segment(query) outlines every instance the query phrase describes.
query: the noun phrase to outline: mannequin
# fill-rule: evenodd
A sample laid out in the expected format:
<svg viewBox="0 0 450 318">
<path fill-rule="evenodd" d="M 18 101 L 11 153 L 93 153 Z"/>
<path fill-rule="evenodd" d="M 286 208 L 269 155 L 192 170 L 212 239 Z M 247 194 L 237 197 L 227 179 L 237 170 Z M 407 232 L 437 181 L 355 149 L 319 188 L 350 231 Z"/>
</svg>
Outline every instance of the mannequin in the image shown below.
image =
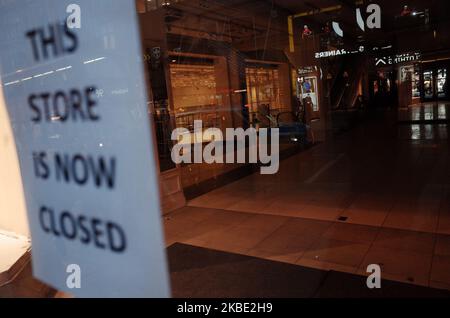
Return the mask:
<svg viewBox="0 0 450 318">
<path fill-rule="evenodd" d="M 311 36 L 312 34 L 312 32 L 307 25 L 304 25 L 303 33 L 302 34 L 302 38 L 304 39 Z"/>
</svg>

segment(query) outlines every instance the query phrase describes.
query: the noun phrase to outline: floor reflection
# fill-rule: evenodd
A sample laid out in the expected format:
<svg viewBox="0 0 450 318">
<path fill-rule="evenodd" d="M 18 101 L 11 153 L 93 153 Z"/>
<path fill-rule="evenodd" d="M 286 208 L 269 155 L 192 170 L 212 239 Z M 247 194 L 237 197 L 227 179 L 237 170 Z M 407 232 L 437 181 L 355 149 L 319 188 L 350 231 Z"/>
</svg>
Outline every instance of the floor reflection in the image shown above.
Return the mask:
<svg viewBox="0 0 450 318">
<path fill-rule="evenodd" d="M 355 129 L 283 161 L 279 173 L 273 176 L 252 175 L 190 201 L 189 206 L 170 215 L 165 221 L 167 244 L 178 242 L 281 261 L 310 267 L 348 272 L 364 275 L 367 264 L 381 264 L 385 278 L 421 285 L 450 289 L 450 179 L 450 148 L 447 124 L 398 124 L 394 115 L 390 122 L 372 121 L 361 125 Z M 425 113 L 435 112 L 434 118 L 448 114 L 447 107 L 437 105 L 410 110 L 426 119 Z"/>
<path fill-rule="evenodd" d="M 433 103 L 424 103 L 416 105 L 412 105 L 406 109 L 399 109 L 399 121 L 404 122 L 416 122 L 420 121 L 424 122 L 431 121 L 450 121 L 450 103 L 446 102 L 435 102 Z"/>
</svg>

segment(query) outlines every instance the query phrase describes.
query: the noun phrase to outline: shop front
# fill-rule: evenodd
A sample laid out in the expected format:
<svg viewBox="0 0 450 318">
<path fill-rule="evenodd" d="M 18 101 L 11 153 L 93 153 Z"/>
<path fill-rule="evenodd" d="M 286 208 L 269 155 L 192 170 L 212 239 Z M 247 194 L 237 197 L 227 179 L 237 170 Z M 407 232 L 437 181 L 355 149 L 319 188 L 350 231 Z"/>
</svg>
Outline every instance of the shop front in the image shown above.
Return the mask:
<svg viewBox="0 0 450 318">
<path fill-rule="evenodd" d="M 170 58 L 170 74 L 171 92 L 173 103 L 173 109 L 176 122 L 176 127 L 189 129 L 193 134 L 194 130 L 194 122 L 201 119 L 204 130 L 211 128 L 217 128 L 222 129 L 232 126 L 230 112 L 230 96 L 227 88 L 228 84 L 227 67 L 225 57 L 216 56 L 182 55 L 171 53 Z M 192 136 L 192 141 L 200 141 L 199 136 Z"/>
<path fill-rule="evenodd" d="M 298 113 L 300 104 L 308 103 L 306 120 L 318 123 L 321 116 L 320 73 L 318 67 L 297 73 L 295 79 L 291 77 L 292 66 L 280 44 L 258 43 L 251 47 L 246 39 L 255 36 L 243 21 L 230 20 L 224 21 L 213 14 L 197 15 L 204 11 L 194 9 L 184 2 L 168 6 L 161 10 L 144 10 L 140 15 L 141 28 L 149 72 L 150 110 L 155 121 L 159 160 L 161 171 L 161 184 L 168 207 L 176 208 L 185 203 L 184 197 L 189 199 L 241 177 L 251 172 L 251 165 L 215 163 L 184 163 L 176 165 L 171 159 L 171 152 L 175 144 L 189 144 L 192 150 L 200 144 L 203 150 L 212 140 L 204 132 L 212 127 L 224 132 L 228 128 L 276 128 L 281 124 L 290 125 L 299 118 L 291 115 Z M 187 129 L 181 139 L 174 141 L 171 134 L 175 128 Z M 156 30 L 152 27 L 157 19 L 163 27 Z M 202 122 L 202 131 L 195 131 L 197 121 Z M 286 147 L 291 147 L 291 139 L 287 138 Z"/>
<path fill-rule="evenodd" d="M 376 76 L 372 77 L 371 86 L 372 95 L 376 101 L 392 101 L 393 94 L 397 94 L 396 89 L 398 89 L 398 99 L 399 107 L 404 108 L 422 103 L 444 101 L 450 99 L 450 95 L 448 89 L 448 74 L 450 67 L 450 60 L 446 59 L 424 59 L 420 53 L 399 55 L 394 59 L 385 59 L 391 62 L 390 66 L 378 67 Z M 403 58 L 405 56 L 414 57 L 414 59 Z M 377 59 L 378 62 L 382 59 Z"/>
<path fill-rule="evenodd" d="M 249 116 L 249 121 L 251 126 L 256 128 L 263 127 L 278 127 L 277 118 L 280 113 L 292 111 L 290 98 L 289 71 L 288 65 L 284 63 L 268 62 L 263 61 L 247 60 L 245 69 L 246 81 L 247 105 Z"/>
<path fill-rule="evenodd" d="M 445 61 L 425 62 L 422 65 L 420 74 L 421 86 L 422 87 L 421 94 L 421 99 L 425 102 L 443 100 L 449 100 L 450 98 L 448 87 L 448 82 L 449 60 Z"/>
<path fill-rule="evenodd" d="M 395 106 L 397 103 L 398 96 L 397 93 L 398 88 L 397 73 L 396 69 L 392 67 L 385 67 L 377 70 L 370 78 L 369 86 L 371 105 L 378 107 L 387 108 Z M 403 88 L 407 90 L 407 95 L 411 100 L 411 94 L 410 85 L 404 85 Z M 400 96 L 404 96 L 401 93 Z M 409 104 L 409 101 L 405 102 Z M 399 90 L 402 91 L 402 88 Z"/>
<path fill-rule="evenodd" d="M 305 117 L 308 122 L 316 120 L 320 120 L 320 112 L 321 110 L 318 79 L 320 79 L 320 72 L 317 66 L 307 67 L 301 68 L 293 72 L 293 80 L 295 84 L 296 90 L 296 96 L 303 106 L 304 107 Z"/>
<path fill-rule="evenodd" d="M 448 80 L 447 80 L 449 68 L 448 62 L 443 61 L 439 62 L 427 62 L 423 62 L 410 65 L 404 65 L 399 67 L 398 79 L 400 84 L 399 98 L 401 107 L 405 107 L 418 104 L 422 102 L 434 102 L 450 99 L 448 88 Z"/>
</svg>

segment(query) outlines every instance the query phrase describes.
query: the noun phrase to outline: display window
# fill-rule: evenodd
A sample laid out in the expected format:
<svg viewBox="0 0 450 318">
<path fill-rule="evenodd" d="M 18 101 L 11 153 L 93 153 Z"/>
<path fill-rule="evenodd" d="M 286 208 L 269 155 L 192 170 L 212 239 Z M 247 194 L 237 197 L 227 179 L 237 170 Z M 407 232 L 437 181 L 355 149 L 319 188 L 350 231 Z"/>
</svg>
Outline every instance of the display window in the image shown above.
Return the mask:
<svg viewBox="0 0 450 318">
<path fill-rule="evenodd" d="M 446 97 L 446 93 L 447 77 L 447 69 L 442 68 L 437 70 L 437 90 L 438 98 L 442 98 Z"/>
<path fill-rule="evenodd" d="M 248 102 L 247 106 L 249 110 L 250 122 L 255 126 L 271 126 L 270 116 L 274 116 L 286 107 L 282 104 L 281 97 L 279 79 L 279 70 L 275 67 L 247 67 L 246 70 L 247 96 Z"/>
<path fill-rule="evenodd" d="M 425 64 L 419 74 L 421 75 L 420 78 L 421 98 L 427 101 L 446 100 L 449 98 L 448 87 L 448 66 L 447 62 L 440 61 L 428 64 Z"/>
<path fill-rule="evenodd" d="M 221 312 L 247 312 L 274 313 L 282 307 L 270 298 L 365 297 L 450 297 L 450 142 L 448 76 L 450 69 L 450 0 L 416 1 L 410 8 L 391 1 L 382 1 L 214 0 L 38 0 L 0 0 L 0 297 L 98 297 L 159 299 L 174 296 L 173 305 L 165 311 L 209 316 Z M 237 299 L 236 301 L 195 304 L 197 298 Z M 262 299 L 251 304 L 238 299 Z"/>
<path fill-rule="evenodd" d="M 296 94 L 298 99 L 302 104 L 305 109 L 308 118 L 315 119 L 320 119 L 320 101 L 318 85 L 318 76 L 319 74 L 317 66 L 311 66 L 303 68 L 293 71 L 293 76 L 292 80 L 295 82 L 296 88 Z"/>
<path fill-rule="evenodd" d="M 169 69 L 172 95 L 173 110 L 177 127 L 187 128 L 191 133 L 191 138 L 186 138 L 183 142 L 205 142 L 203 132 L 194 132 L 194 122 L 201 119 L 203 131 L 209 128 L 221 128 L 225 125 L 224 120 L 223 112 L 229 110 L 224 108 L 224 92 L 218 90 L 217 68 L 214 59 L 186 58 L 181 59 L 172 56 Z"/>
<path fill-rule="evenodd" d="M 301 96 L 303 100 L 310 100 L 312 107 L 312 111 L 315 112 L 319 112 L 319 108 L 317 88 L 317 77 L 315 76 L 307 76 L 303 77 L 299 77 L 299 85 L 301 92 Z"/>
<path fill-rule="evenodd" d="M 415 70 L 413 74 L 412 83 L 412 94 L 413 98 L 420 98 L 420 74 L 418 70 Z"/>
<path fill-rule="evenodd" d="M 424 98 L 428 99 L 432 99 L 434 96 L 434 81 L 433 72 L 432 70 L 428 70 L 423 72 L 423 76 L 424 80 L 423 79 L 424 89 Z"/>
</svg>

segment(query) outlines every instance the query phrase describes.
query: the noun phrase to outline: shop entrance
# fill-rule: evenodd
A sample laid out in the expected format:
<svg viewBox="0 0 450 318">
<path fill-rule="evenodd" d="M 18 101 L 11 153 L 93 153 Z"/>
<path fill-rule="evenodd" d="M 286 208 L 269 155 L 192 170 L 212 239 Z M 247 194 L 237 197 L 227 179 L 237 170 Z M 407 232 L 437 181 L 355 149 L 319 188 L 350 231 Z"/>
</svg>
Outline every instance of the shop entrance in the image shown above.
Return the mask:
<svg viewBox="0 0 450 318">
<path fill-rule="evenodd" d="M 277 117 L 280 113 L 292 111 L 290 92 L 289 69 L 288 65 L 283 63 L 258 61 L 252 60 L 246 60 L 245 74 L 247 91 L 247 103 L 246 107 L 248 108 L 250 125 L 256 128 L 261 127 L 273 127 L 278 125 L 277 121 Z"/>
<path fill-rule="evenodd" d="M 433 70 L 425 70 L 423 73 L 423 99 L 426 100 L 433 100 L 435 96 L 435 84 Z"/>
<path fill-rule="evenodd" d="M 448 72 L 447 68 L 441 67 L 443 68 L 432 69 L 428 69 L 424 70 L 423 75 L 423 99 L 426 101 L 432 101 L 436 100 L 449 99 L 448 84 L 447 80 Z"/>
<path fill-rule="evenodd" d="M 250 121 L 254 127 L 269 127 L 274 124 L 269 120 L 270 116 L 275 114 L 281 107 L 279 81 L 279 72 L 276 66 L 264 65 L 265 66 L 257 65 L 246 67 L 246 71 L 247 93 Z"/>
<path fill-rule="evenodd" d="M 297 98 L 301 101 L 305 111 L 305 117 L 308 122 L 312 120 L 320 120 L 320 110 L 318 84 L 318 76 L 317 67 L 308 67 L 306 68 L 299 69 L 297 73 L 293 79 L 296 83 Z"/>
<path fill-rule="evenodd" d="M 379 70 L 370 82 L 371 107 L 391 107 L 397 105 L 398 95 L 398 89 L 396 85 L 396 72 L 389 70 L 390 71 Z"/>
</svg>

